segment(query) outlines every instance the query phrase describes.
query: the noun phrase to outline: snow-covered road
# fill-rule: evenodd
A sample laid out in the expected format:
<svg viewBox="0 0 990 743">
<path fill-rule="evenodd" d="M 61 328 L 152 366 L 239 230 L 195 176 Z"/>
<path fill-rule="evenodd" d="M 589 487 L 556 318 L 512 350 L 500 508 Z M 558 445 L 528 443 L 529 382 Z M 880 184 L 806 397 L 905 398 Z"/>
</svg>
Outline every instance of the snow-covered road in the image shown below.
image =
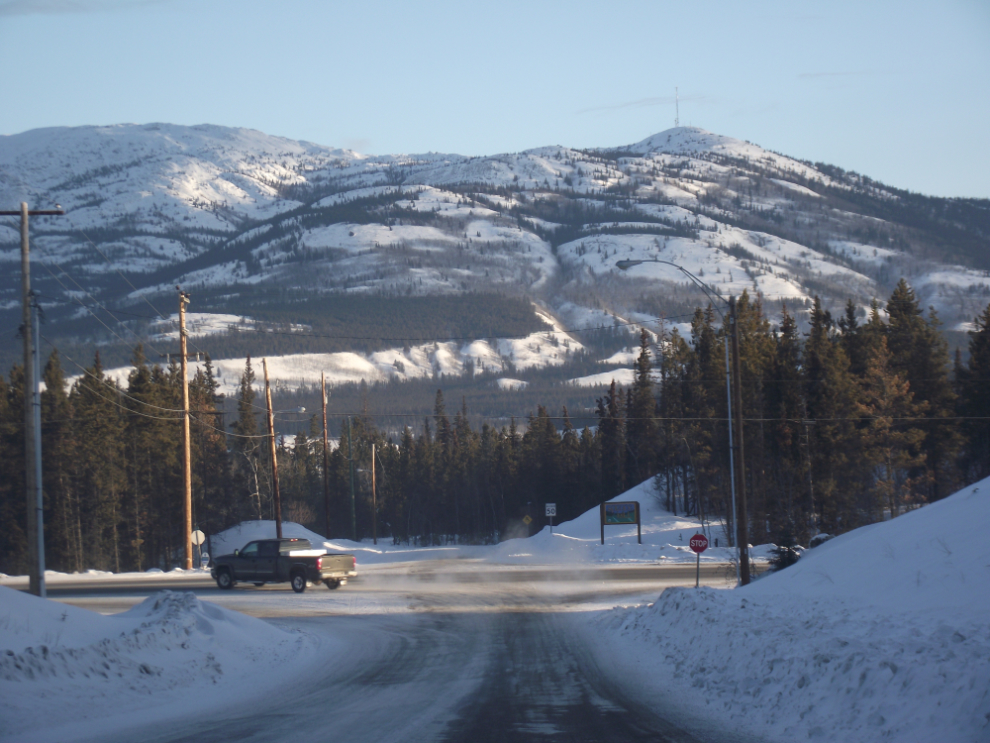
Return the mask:
<svg viewBox="0 0 990 743">
<path fill-rule="evenodd" d="M 608 573 L 554 580 L 554 569 L 536 566 L 526 569 L 448 561 L 426 561 L 367 572 L 360 580 L 332 593 L 319 586 L 297 596 L 283 586 L 239 588 L 222 593 L 204 586 L 204 598 L 223 607 L 266 618 L 271 625 L 308 638 L 309 650 L 299 672 L 266 682 L 266 677 L 224 680 L 226 691 L 214 695 L 215 704 L 199 704 L 190 711 L 182 694 L 171 688 L 148 700 L 149 707 L 165 704 L 169 713 L 140 715 L 105 713 L 97 724 L 59 724 L 57 709 L 43 725 L 27 733 L 31 741 L 274 741 L 304 739 L 362 741 L 645 740 L 658 741 L 736 740 L 718 729 L 706 732 L 701 721 L 680 718 L 677 700 L 646 699 L 642 690 L 615 677 L 596 658 L 594 638 L 587 635 L 588 618 L 618 605 L 643 605 L 671 585 L 694 585 L 688 566 L 669 566 L 664 578 L 653 569 L 624 568 L 621 577 L 606 578 Z M 103 612 L 124 610 L 143 598 L 111 587 L 100 594 L 90 586 L 78 595 L 61 597 L 62 602 Z M 726 569 L 707 566 L 702 582 L 724 586 Z"/>
<path fill-rule="evenodd" d="M 655 598 L 664 585 L 688 583 L 689 578 L 678 570 L 667 579 L 545 581 L 537 570 L 529 581 L 522 574 L 477 569 L 478 581 L 455 580 L 444 563 L 418 564 L 411 576 L 398 569 L 367 578 L 331 594 L 321 587 L 299 596 L 280 588 L 234 590 L 219 596 L 219 605 L 265 616 L 279 628 L 301 631 L 313 639 L 312 661 L 322 652 L 326 656 L 289 681 L 280 680 L 267 690 L 255 680 L 246 680 L 243 692 L 224 695 L 222 703 L 187 716 L 176 706 L 169 723 L 105 726 L 96 737 L 80 736 L 74 740 L 127 741 L 272 741 L 304 739 L 366 741 L 492 741 L 517 740 L 660 741 L 731 740 L 719 730 L 705 736 L 700 723 L 677 719 L 677 700 L 649 700 L 601 670 L 587 636 L 580 630 L 589 614 L 622 604 L 637 605 Z M 89 595 L 68 601 L 95 608 L 131 597 Z M 725 582 L 720 576 L 708 576 L 713 583 Z"/>
</svg>

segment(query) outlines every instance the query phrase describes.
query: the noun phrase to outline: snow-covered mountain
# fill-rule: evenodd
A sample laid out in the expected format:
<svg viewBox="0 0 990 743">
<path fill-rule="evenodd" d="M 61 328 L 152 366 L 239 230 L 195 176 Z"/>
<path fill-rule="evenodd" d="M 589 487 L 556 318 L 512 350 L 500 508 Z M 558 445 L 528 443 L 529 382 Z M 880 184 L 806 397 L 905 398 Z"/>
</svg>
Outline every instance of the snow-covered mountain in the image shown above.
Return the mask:
<svg viewBox="0 0 990 743">
<path fill-rule="evenodd" d="M 704 300 L 680 271 L 667 265 L 647 263 L 622 271 L 618 261 L 662 259 L 683 266 L 726 296 L 746 290 L 762 294 L 772 313 L 781 301 L 800 313 L 815 294 L 837 307 L 851 297 L 865 310 L 871 297 L 885 298 L 901 275 L 910 279 L 924 302 L 937 307 L 948 329 L 962 329 L 990 300 L 990 259 L 986 250 L 990 215 L 987 201 L 934 199 L 900 191 L 830 166 L 800 162 L 749 143 L 690 127 L 673 128 L 627 146 L 584 150 L 553 146 L 488 157 L 429 154 L 373 157 L 239 128 L 155 124 L 43 129 L 0 138 L 0 205 L 64 206 L 67 216 L 34 221 L 35 282 L 46 300 L 51 323 L 86 316 L 95 305 L 125 309 L 148 297 L 170 309 L 175 284 L 216 297 L 236 297 L 268 286 L 292 290 L 295 297 L 344 293 L 394 297 L 495 291 L 530 298 L 566 326 L 579 326 L 604 309 L 633 320 L 676 315 Z M 0 219 L 0 259 L 16 268 L 17 221 Z M 0 281 L 0 308 L 15 317 L 19 294 L 17 270 L 9 270 Z"/>
</svg>

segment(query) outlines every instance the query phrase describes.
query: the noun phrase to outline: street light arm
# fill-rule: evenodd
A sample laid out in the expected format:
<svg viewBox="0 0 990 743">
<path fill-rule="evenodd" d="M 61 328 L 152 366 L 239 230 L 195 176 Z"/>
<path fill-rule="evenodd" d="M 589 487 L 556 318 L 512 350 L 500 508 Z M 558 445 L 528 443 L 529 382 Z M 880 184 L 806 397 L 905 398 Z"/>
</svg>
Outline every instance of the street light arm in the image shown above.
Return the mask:
<svg viewBox="0 0 990 743">
<path fill-rule="evenodd" d="M 675 263 L 659 259 L 644 259 L 640 260 L 620 260 L 615 265 L 622 270 L 626 270 L 630 268 L 644 263 L 653 262 L 671 266 L 677 269 L 687 276 L 697 286 L 704 291 L 706 295 L 715 307 L 724 321 L 725 317 L 723 313 L 716 303 L 712 296 L 713 293 L 724 304 L 728 306 L 729 302 L 713 287 L 700 280 L 699 278 L 683 267 Z"/>
</svg>

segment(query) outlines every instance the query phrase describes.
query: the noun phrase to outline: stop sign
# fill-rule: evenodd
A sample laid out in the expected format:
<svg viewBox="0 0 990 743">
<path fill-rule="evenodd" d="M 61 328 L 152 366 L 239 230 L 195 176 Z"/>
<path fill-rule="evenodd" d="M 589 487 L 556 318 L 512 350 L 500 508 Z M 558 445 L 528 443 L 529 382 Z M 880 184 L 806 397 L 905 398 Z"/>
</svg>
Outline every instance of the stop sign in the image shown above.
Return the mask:
<svg viewBox="0 0 990 743">
<path fill-rule="evenodd" d="M 707 538 L 704 534 L 698 533 L 691 537 L 689 544 L 691 549 L 695 552 L 699 554 L 705 551 L 708 547 L 709 542 Z"/>
</svg>

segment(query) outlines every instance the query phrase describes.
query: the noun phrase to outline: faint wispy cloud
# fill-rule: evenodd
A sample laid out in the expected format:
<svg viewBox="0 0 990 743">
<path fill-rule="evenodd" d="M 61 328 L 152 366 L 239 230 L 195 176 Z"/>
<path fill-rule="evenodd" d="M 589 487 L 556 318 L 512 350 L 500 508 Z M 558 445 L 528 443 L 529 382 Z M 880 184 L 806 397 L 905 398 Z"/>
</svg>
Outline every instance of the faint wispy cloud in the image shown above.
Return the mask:
<svg viewBox="0 0 990 743">
<path fill-rule="evenodd" d="M 372 144 L 371 139 L 357 137 L 353 137 L 344 139 L 344 148 L 366 155 Z"/>
<path fill-rule="evenodd" d="M 798 74 L 798 79 L 807 79 L 833 77 L 846 77 L 865 76 L 881 74 L 886 74 L 882 72 L 870 70 L 860 70 L 858 71 L 827 71 L 802 73 Z"/>
<path fill-rule="evenodd" d="M 175 0 L 0 0 L 0 17 L 35 15 L 51 15 L 78 14 L 124 10 L 141 7 L 169 3 Z"/>
<path fill-rule="evenodd" d="M 588 107 L 574 112 L 578 115 L 593 112 L 641 108 L 665 105 L 674 105 L 675 101 L 675 96 L 665 96 L 663 97 L 656 97 L 644 98 L 617 104 Z M 688 102 L 702 100 L 704 96 L 683 96 L 678 99 L 682 102 Z"/>
</svg>

